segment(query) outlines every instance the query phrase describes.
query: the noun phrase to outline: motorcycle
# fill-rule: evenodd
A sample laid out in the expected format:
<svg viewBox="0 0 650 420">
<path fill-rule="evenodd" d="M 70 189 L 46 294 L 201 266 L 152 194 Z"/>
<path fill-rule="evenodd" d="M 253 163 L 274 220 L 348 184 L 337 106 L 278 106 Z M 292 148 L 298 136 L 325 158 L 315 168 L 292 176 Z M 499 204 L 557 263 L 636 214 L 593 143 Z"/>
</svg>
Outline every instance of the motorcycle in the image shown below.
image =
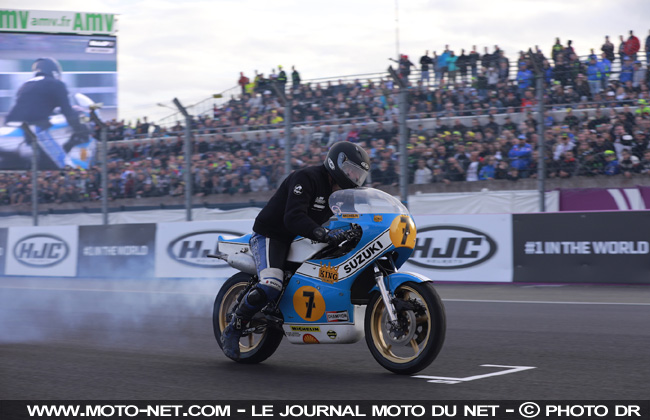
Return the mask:
<svg viewBox="0 0 650 420">
<path fill-rule="evenodd" d="M 39 170 L 52 170 L 61 169 L 66 166 L 89 169 L 94 162 L 97 146 L 97 142 L 91 135 L 87 141 L 80 144 L 76 144 L 64 153 L 65 144 L 69 142 L 73 134 L 73 130 L 68 124 L 64 116 L 58 112 L 49 117 L 50 128 L 44 129 L 34 126 L 29 127 L 35 134 L 40 147 L 43 152 L 39 161 Z M 0 170 L 22 170 L 31 168 L 31 159 L 33 151 L 20 124 L 10 123 L 0 128 Z M 89 121 L 90 109 L 95 103 L 84 94 L 77 93 L 70 96 L 70 103 L 74 110 L 79 114 L 82 124 L 87 124 L 92 134 L 92 125 Z"/>
<path fill-rule="evenodd" d="M 372 355 L 381 366 L 397 374 L 409 374 L 420 371 L 432 363 L 440 351 L 445 339 L 446 323 L 444 306 L 431 281 L 416 273 L 397 272 L 411 255 L 416 244 L 416 227 L 408 210 L 401 202 L 388 194 L 372 188 L 357 188 L 336 191 L 329 197 L 329 205 L 334 215 L 329 224 L 329 229 L 346 228 L 346 240 L 338 246 L 320 243 L 299 236 L 292 242 L 285 269 L 284 289 L 278 301 L 269 304 L 251 320 L 240 341 L 240 363 L 250 364 L 262 362 L 274 353 L 285 335 L 292 344 L 342 344 L 355 343 L 364 337 Z M 213 311 L 213 327 L 216 340 L 221 348 L 221 335 L 243 298 L 258 282 L 255 264 L 250 249 L 248 236 L 226 239 L 220 235 L 216 253 L 208 256 L 221 259 L 240 271 L 225 282 L 215 299 Z"/>
</svg>

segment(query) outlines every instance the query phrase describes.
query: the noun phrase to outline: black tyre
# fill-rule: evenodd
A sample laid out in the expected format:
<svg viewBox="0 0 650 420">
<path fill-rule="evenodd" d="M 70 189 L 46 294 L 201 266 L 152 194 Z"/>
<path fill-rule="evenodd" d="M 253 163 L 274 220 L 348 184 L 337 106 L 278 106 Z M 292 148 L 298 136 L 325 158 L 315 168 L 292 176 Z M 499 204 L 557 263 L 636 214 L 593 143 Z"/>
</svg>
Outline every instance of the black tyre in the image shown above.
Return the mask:
<svg viewBox="0 0 650 420">
<path fill-rule="evenodd" d="M 430 282 L 417 283 L 407 282 L 399 286 L 395 292 L 395 297 L 402 301 L 405 305 L 396 305 L 399 328 L 392 327 L 386 307 L 379 293 L 375 293 L 367 306 L 365 318 L 365 336 L 367 344 L 373 356 L 381 366 L 397 374 L 410 374 L 420 371 L 432 363 L 440 351 L 444 342 L 446 329 L 446 320 L 444 307 L 439 296 Z"/>
<path fill-rule="evenodd" d="M 222 347 L 221 340 L 221 334 L 228 324 L 234 311 L 237 307 L 237 303 L 240 296 L 244 291 L 251 279 L 251 275 L 240 272 L 234 275 L 226 281 L 220 290 L 215 300 L 213 311 L 213 328 L 215 337 L 220 348 Z M 239 363 L 250 364 L 260 363 L 272 355 L 278 347 L 283 337 L 284 333 L 276 329 L 263 327 L 259 333 L 251 333 L 243 336 L 240 340 L 240 356 Z M 256 323 L 255 317 L 250 324 L 253 327 Z"/>
</svg>

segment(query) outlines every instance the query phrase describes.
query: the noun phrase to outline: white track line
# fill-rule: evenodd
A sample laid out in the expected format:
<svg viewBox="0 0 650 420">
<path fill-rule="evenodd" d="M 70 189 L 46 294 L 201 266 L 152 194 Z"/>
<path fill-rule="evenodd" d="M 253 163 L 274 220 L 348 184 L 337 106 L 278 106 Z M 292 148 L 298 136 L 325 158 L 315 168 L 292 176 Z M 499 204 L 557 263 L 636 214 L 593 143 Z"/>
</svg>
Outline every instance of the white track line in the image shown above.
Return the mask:
<svg viewBox="0 0 650 420">
<path fill-rule="evenodd" d="M 67 288 L 37 288 L 13 286 L 0 286 L 0 289 L 35 290 L 46 291 L 81 292 L 135 293 L 148 294 L 165 294 L 192 295 L 213 296 L 218 292 L 216 289 L 214 293 L 183 292 L 177 291 L 136 290 L 104 289 L 89 289 Z M 503 303 L 526 304 L 553 304 L 576 305 L 614 305 L 637 306 L 650 306 L 650 303 L 607 302 L 587 302 L 565 301 L 533 301 L 511 300 L 492 300 L 470 299 L 442 299 L 443 301 L 448 302 L 483 303 Z"/>
<path fill-rule="evenodd" d="M 650 306 L 650 303 L 639 303 L 617 302 L 586 302 L 564 301 L 528 301 L 506 300 L 485 300 L 463 299 L 442 299 L 443 301 L 456 302 L 488 303 L 505 303 L 528 304 L 555 304 L 578 305 L 627 305 L 646 306 Z"/>
</svg>

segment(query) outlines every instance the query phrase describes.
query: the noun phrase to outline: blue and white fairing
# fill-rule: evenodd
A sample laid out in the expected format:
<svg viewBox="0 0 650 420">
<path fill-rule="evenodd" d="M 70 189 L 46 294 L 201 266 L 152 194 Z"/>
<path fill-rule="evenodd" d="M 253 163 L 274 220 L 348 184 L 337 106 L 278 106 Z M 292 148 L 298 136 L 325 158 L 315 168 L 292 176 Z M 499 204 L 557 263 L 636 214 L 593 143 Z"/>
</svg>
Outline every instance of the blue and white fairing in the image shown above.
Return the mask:
<svg viewBox="0 0 650 420">
<path fill-rule="evenodd" d="M 346 227 L 353 223 L 362 227 L 362 236 L 356 246 L 344 255 L 332 258 L 312 258 L 327 245 L 299 237 L 292 243 L 288 261 L 302 263 L 291 278 L 278 305 L 284 317 L 284 331 L 291 343 L 349 343 L 359 341 L 363 336 L 363 316 L 366 305 L 356 305 L 351 302 L 351 288 L 361 274 L 372 267 L 375 261 L 390 252 L 396 268 L 400 267 L 410 256 L 415 245 L 416 229 L 408 210 L 395 198 L 381 191 L 369 188 L 356 188 L 336 191 L 330 196 L 329 204 L 335 217 L 329 224 L 330 229 Z M 219 241 L 219 251 L 230 255 L 234 250 L 242 257 L 250 253 L 247 241 L 251 235 L 245 237 Z M 404 274 L 403 278 L 391 283 L 391 275 L 388 282 L 392 291 L 404 281 L 424 281 L 420 277 Z"/>
</svg>

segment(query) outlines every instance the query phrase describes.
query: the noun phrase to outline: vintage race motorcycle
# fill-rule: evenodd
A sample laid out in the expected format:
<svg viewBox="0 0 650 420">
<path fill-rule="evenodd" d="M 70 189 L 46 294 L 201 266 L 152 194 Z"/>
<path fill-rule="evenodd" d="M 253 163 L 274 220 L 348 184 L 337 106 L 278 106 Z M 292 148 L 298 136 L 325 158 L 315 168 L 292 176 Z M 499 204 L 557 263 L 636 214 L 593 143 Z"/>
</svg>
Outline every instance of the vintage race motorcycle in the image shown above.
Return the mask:
<svg viewBox="0 0 650 420">
<path fill-rule="evenodd" d="M 260 363 L 273 354 L 285 335 L 292 344 L 345 344 L 357 342 L 364 336 L 372 355 L 384 368 L 399 374 L 409 374 L 420 371 L 432 363 L 441 349 L 445 338 L 446 324 L 444 307 L 431 281 L 417 274 L 397 271 L 411 255 L 416 242 L 416 227 L 406 207 L 392 196 L 373 188 L 357 188 L 337 191 L 330 195 L 329 204 L 334 216 L 329 223 L 329 229 L 346 228 L 346 240 L 337 247 L 298 237 L 292 242 L 285 271 L 284 291 L 276 303 L 270 303 L 251 320 L 240 341 L 240 363 Z M 223 259 L 240 271 L 225 282 L 215 300 L 213 314 L 214 335 L 221 347 L 221 335 L 244 296 L 258 281 L 254 262 L 249 246 L 250 235 L 229 239 L 219 238 L 217 253 L 210 256 Z"/>
</svg>

